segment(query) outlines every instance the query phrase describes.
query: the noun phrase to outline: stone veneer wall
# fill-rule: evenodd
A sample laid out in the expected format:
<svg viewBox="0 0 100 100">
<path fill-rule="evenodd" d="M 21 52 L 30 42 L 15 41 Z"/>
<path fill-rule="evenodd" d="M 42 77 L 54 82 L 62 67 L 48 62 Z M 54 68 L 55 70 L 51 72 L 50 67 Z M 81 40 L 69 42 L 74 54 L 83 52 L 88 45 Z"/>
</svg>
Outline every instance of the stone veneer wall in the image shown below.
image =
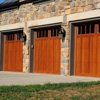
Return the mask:
<svg viewBox="0 0 100 100">
<path fill-rule="evenodd" d="M 25 4 L 20 6 L 19 9 L 14 9 L 2 12 L 0 12 L 0 26 L 5 25 L 11 24 L 24 22 L 31 21 L 33 20 L 46 18 L 58 16 L 71 14 L 76 13 L 84 12 L 92 10 L 99 9 L 100 7 L 100 0 L 55 0 L 55 2 L 49 2 L 41 4 L 37 4 L 35 5 L 31 3 Z M 69 71 L 69 47 L 70 41 L 69 36 L 70 34 L 69 25 L 67 26 L 63 26 L 64 28 L 67 32 L 66 36 L 64 41 L 61 41 L 61 74 L 68 75 Z M 23 45 L 23 72 L 29 72 L 29 51 L 30 35 L 30 30 L 27 26 L 26 28 L 25 26 L 24 31 L 27 36 L 27 40 L 25 45 Z M 22 1 L 24 0 L 19 0 Z"/>
</svg>

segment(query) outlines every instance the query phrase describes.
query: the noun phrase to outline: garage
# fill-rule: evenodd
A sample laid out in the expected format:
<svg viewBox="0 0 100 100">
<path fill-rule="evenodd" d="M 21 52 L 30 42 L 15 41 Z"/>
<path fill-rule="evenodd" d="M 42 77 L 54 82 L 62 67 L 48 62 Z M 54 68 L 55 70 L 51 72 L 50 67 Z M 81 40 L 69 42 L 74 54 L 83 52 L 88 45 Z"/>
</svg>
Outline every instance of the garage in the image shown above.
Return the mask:
<svg viewBox="0 0 100 100">
<path fill-rule="evenodd" d="M 4 34 L 4 63 L 3 61 L 4 65 L 3 63 L 4 67 L 4 71 L 11 71 L 18 72 L 22 72 L 23 62 L 23 53 L 22 55 L 23 51 L 23 44 L 20 40 L 21 35 L 22 37 L 22 32 L 16 32 L 14 33 L 10 33 Z"/>
<path fill-rule="evenodd" d="M 34 53 L 34 72 L 37 73 L 41 73 L 56 74 L 60 74 L 60 57 L 61 49 L 60 38 L 59 40 L 58 35 L 59 27 L 54 27 L 50 28 L 43 28 L 35 30 L 34 35 L 35 35 L 35 39 L 33 40 L 35 40 L 34 45 L 35 48 Z"/>
<path fill-rule="evenodd" d="M 100 24 L 98 23 L 81 23 L 83 24 L 79 24 L 75 26 L 75 38 L 76 36 L 75 40 L 76 42 L 75 41 L 76 46 L 75 47 L 75 75 L 82 76 L 100 76 Z"/>
</svg>

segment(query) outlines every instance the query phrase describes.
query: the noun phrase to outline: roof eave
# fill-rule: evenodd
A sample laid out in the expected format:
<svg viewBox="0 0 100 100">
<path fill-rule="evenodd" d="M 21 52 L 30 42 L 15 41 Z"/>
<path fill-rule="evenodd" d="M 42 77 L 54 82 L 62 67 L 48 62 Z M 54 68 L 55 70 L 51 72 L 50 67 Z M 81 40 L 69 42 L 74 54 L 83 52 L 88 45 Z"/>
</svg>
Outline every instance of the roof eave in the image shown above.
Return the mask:
<svg viewBox="0 0 100 100">
<path fill-rule="evenodd" d="M 8 4 L 0 5 L 0 10 L 11 7 L 12 5 L 12 7 L 15 6 L 19 7 L 20 5 L 32 2 L 32 0 L 24 0 L 26 1 L 18 2 L 20 1 L 13 2 Z"/>
</svg>

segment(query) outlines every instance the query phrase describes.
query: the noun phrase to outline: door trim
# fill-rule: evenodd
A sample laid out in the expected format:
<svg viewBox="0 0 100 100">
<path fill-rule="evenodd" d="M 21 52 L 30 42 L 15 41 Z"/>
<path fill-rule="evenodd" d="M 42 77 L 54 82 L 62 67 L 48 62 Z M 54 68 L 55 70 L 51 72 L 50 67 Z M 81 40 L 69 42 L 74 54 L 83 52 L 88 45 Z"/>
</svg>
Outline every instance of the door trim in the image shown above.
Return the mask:
<svg viewBox="0 0 100 100">
<path fill-rule="evenodd" d="M 23 28 L 19 29 L 9 30 L 4 31 L 0 31 L 0 71 L 4 71 L 4 63 L 3 65 L 4 59 L 4 34 L 6 33 L 19 31 L 23 31 Z"/>
<path fill-rule="evenodd" d="M 4 38 L 4 36 L 0 31 L 0 71 L 3 71 L 3 57 L 4 45 L 4 40 L 3 42 Z"/>
<path fill-rule="evenodd" d="M 69 59 L 69 75 L 75 75 L 75 44 L 76 46 L 75 41 L 75 37 L 76 39 L 75 35 L 75 31 L 74 33 L 76 24 L 89 22 L 90 23 L 96 22 L 100 21 L 100 18 L 91 18 L 93 19 L 89 19 L 74 21 L 70 21 L 70 41 L 71 39 L 70 43 L 70 47 L 68 48 L 70 48 L 69 53 L 70 54 Z"/>
<path fill-rule="evenodd" d="M 34 61 L 33 63 L 34 59 L 34 55 L 33 57 L 34 53 L 34 49 L 33 51 L 34 47 L 34 31 L 39 28 L 39 29 L 42 28 L 47 28 L 57 26 L 61 26 L 61 23 L 56 23 L 54 24 L 42 25 L 31 27 L 31 31 L 30 36 L 31 36 L 30 41 L 30 51 L 29 49 L 30 53 L 29 55 L 30 55 L 29 63 L 30 69 L 29 69 L 32 74 L 34 71 Z M 33 46 L 33 50 L 32 47 L 31 46 Z"/>
</svg>

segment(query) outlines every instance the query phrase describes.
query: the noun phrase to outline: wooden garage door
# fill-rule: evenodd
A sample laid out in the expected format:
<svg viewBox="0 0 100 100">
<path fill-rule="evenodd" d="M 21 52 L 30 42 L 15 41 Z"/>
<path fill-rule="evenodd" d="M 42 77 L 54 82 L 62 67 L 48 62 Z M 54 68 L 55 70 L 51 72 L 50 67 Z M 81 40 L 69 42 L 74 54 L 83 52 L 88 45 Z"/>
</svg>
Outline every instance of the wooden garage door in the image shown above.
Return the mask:
<svg viewBox="0 0 100 100">
<path fill-rule="evenodd" d="M 85 25 L 80 25 L 75 28 L 76 40 L 76 50 L 75 57 L 76 55 L 75 59 L 76 57 L 75 64 L 75 73 L 76 75 L 91 76 L 100 76 L 100 24 L 87 24 Z"/>
<path fill-rule="evenodd" d="M 60 39 L 58 37 L 58 28 L 54 28 L 56 29 L 49 29 L 39 30 L 36 32 L 35 45 L 35 63 L 34 72 L 39 73 L 47 73 L 56 74 L 60 74 Z"/>
<path fill-rule="evenodd" d="M 4 71 L 16 71 L 21 72 L 22 71 L 22 67 L 23 61 L 22 62 L 23 58 L 22 52 L 23 48 L 22 50 L 23 45 L 22 47 L 22 41 L 21 43 L 20 38 L 22 34 L 23 33 L 17 33 L 13 34 L 15 33 L 9 33 L 11 34 L 6 34 L 4 37 Z"/>
</svg>

